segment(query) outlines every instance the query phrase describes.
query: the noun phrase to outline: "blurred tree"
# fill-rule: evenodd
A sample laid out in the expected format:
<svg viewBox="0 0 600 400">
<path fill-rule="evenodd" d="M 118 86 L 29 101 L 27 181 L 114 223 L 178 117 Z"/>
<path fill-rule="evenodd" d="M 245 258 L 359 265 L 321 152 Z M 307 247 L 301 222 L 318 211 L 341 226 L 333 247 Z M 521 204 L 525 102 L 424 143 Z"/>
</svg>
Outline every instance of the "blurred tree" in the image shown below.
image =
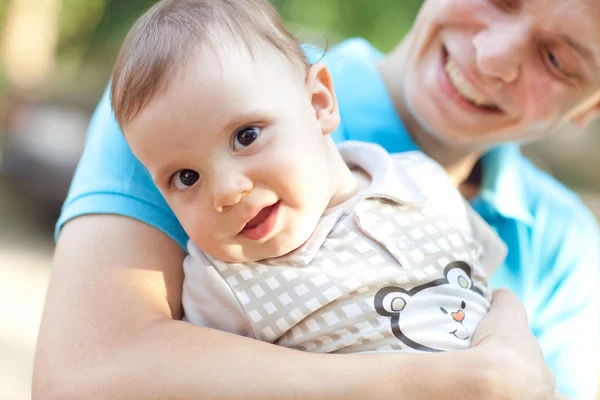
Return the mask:
<svg viewBox="0 0 600 400">
<path fill-rule="evenodd" d="M 366 38 L 377 47 L 384 51 L 389 51 L 410 28 L 423 0 L 378 0 L 374 1 L 360 0 L 271 0 L 286 20 L 292 24 L 319 29 L 326 35 L 335 34 L 339 37 L 362 37 Z"/>
<path fill-rule="evenodd" d="M 125 1 L 119 0 L 104 0 L 106 3 L 106 9 L 95 31 L 90 39 L 90 45 L 93 46 L 105 42 L 115 45 L 119 47 L 124 37 L 135 21 L 140 15 L 158 1 L 154 0 L 129 0 Z"/>
<path fill-rule="evenodd" d="M 270 0 L 292 27 L 300 26 L 313 32 L 318 36 L 337 38 L 359 36 L 367 38 L 376 46 L 385 51 L 389 51 L 408 30 L 423 0 L 378 0 L 374 1 L 358 0 Z M 80 51 L 86 61 L 112 63 L 124 37 L 135 20 L 156 1 L 152 0 L 62 0 L 63 4 L 60 16 L 60 39 L 59 52 L 65 55 Z"/>
<path fill-rule="evenodd" d="M 85 43 L 85 39 L 95 30 L 106 8 L 107 4 L 107 0 L 61 0 L 62 4 L 59 16 L 60 36 L 60 44 L 59 51 L 62 50 L 80 46 Z"/>
</svg>

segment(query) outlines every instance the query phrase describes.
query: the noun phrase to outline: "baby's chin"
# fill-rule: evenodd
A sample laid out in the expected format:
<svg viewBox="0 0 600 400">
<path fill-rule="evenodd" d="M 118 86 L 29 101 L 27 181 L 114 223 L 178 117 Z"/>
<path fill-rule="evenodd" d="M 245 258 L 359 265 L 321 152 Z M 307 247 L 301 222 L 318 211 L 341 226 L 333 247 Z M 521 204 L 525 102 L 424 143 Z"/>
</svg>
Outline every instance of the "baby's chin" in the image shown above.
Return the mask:
<svg viewBox="0 0 600 400">
<path fill-rule="evenodd" d="M 272 239 L 265 243 L 251 243 L 246 245 L 242 244 L 230 245 L 224 248 L 214 249 L 216 251 L 210 251 L 207 249 L 201 249 L 211 257 L 229 263 L 244 263 L 253 262 L 281 257 L 289 254 L 301 247 L 308 239 L 311 236 L 305 237 L 294 238 L 294 240 L 278 241 L 274 243 Z"/>
<path fill-rule="evenodd" d="M 205 246 L 198 242 L 193 242 L 207 254 L 214 259 L 220 260 L 229 263 L 244 263 L 253 262 L 281 257 L 289 254 L 301 247 L 311 238 L 317 227 L 321 214 L 315 212 L 313 216 L 305 212 L 302 218 L 296 218 L 292 220 L 287 224 L 273 236 L 267 239 L 265 243 L 252 241 L 238 237 L 227 243 L 223 243 L 219 244 L 214 241 L 210 243 L 204 243 Z"/>
</svg>

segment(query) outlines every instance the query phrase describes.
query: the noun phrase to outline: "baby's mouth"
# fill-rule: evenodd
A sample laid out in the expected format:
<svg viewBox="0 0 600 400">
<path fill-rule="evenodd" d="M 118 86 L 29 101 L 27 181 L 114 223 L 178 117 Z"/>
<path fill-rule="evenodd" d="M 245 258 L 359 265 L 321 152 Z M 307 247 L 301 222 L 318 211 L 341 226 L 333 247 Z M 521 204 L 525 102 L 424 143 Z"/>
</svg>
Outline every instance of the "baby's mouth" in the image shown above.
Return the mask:
<svg viewBox="0 0 600 400">
<path fill-rule="evenodd" d="M 251 240 L 259 240 L 267 236 L 274 228 L 277 218 L 280 201 L 275 203 L 262 209 L 249 221 L 246 224 L 239 234 Z"/>
<path fill-rule="evenodd" d="M 257 215 L 249 221 L 246 224 L 243 229 L 244 230 L 249 229 L 253 229 L 260 225 L 270 214 L 275 205 L 274 203 L 273 205 L 265 207 L 266 208 L 261 209 Z"/>
</svg>

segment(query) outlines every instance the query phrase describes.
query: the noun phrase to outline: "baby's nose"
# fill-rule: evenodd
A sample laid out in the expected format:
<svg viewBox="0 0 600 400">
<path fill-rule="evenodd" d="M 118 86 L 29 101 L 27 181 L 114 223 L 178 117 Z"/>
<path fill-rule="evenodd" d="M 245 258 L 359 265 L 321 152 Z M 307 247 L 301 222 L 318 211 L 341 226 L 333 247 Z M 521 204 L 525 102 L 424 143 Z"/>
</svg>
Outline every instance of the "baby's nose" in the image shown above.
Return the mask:
<svg viewBox="0 0 600 400">
<path fill-rule="evenodd" d="M 232 175 L 223 174 L 224 176 L 219 177 L 218 183 L 213 186 L 214 198 L 214 209 L 218 212 L 222 212 L 239 202 L 247 194 L 252 190 L 253 186 L 252 182 L 249 179 L 242 175 L 231 176 Z"/>
<path fill-rule="evenodd" d="M 465 315 L 464 311 L 460 310 L 457 312 L 453 312 L 452 315 L 453 319 L 457 322 L 461 322 L 464 320 L 465 316 Z"/>
</svg>

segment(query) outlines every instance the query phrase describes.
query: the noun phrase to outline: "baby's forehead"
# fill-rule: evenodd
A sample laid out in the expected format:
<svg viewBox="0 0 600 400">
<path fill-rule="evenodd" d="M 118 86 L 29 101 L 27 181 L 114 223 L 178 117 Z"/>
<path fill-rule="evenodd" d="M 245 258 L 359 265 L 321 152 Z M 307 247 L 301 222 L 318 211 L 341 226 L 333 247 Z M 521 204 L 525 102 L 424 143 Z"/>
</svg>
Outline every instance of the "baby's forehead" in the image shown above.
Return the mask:
<svg viewBox="0 0 600 400">
<path fill-rule="evenodd" d="M 254 44 L 248 44 L 237 41 L 222 39 L 214 40 L 198 45 L 183 62 L 178 70 L 178 74 L 195 72 L 210 75 L 216 78 L 225 78 L 233 80 L 237 77 L 244 77 L 252 74 L 257 77 L 267 74 L 271 76 L 275 73 L 296 80 L 304 81 L 307 71 L 299 72 L 293 60 L 288 56 L 257 39 Z"/>
<path fill-rule="evenodd" d="M 185 65 L 178 69 L 176 73 L 171 75 L 167 83 L 165 92 L 172 98 L 183 96 L 196 103 L 207 97 L 214 99 L 211 104 L 202 103 L 210 107 L 219 106 L 227 109 L 227 114 L 236 114 L 242 112 L 250 113 L 254 109 L 264 108 L 269 104 L 271 108 L 277 101 L 282 108 L 284 99 L 297 97 L 295 95 L 305 90 L 305 78 L 300 78 L 284 58 L 275 54 L 266 52 L 252 54 L 245 49 L 238 46 L 231 46 L 216 48 L 206 46 L 190 56 Z"/>
</svg>

